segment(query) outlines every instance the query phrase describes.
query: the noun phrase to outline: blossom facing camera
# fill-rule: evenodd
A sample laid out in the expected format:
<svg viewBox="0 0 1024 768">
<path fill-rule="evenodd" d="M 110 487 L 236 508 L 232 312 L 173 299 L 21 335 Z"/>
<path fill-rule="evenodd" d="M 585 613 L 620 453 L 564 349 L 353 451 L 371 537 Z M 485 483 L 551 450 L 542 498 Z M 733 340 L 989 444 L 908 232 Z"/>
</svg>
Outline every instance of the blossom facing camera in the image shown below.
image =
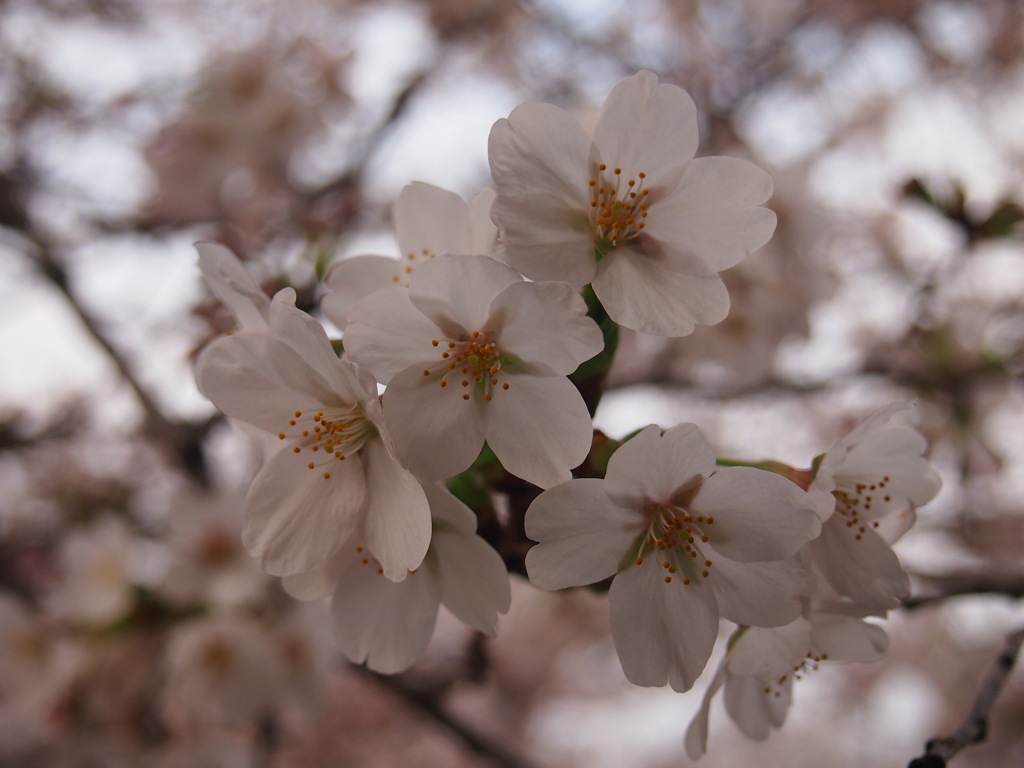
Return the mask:
<svg viewBox="0 0 1024 768">
<path fill-rule="evenodd" d="M 545 103 L 524 103 L 493 126 L 489 141 L 490 166 L 497 193 L 492 210 L 507 263 L 533 280 L 564 280 L 578 288 L 589 283 L 612 319 L 628 328 L 664 336 L 688 336 L 697 325 L 712 325 L 726 318 L 730 299 L 717 273 L 735 265 L 770 239 L 776 223 L 775 213 L 761 206 L 772 194 L 772 178 L 751 163 L 728 157 L 693 158 L 698 145 L 696 107 L 687 93 L 674 85 L 659 84 L 655 74 L 644 71 L 617 83 L 600 111 L 593 136 L 567 111 Z"/>
<path fill-rule="evenodd" d="M 350 356 L 388 386 L 382 398 L 385 421 L 395 441 L 397 456 L 424 481 L 443 480 L 469 468 L 486 441 L 503 466 L 512 474 L 544 488 L 569 479 L 571 469 L 584 461 L 592 442 L 592 423 L 585 402 L 567 376 L 604 347 L 600 329 L 586 314 L 586 303 L 568 283 L 529 283 L 507 266 L 485 256 L 452 255 L 419 265 L 408 289 L 396 288 L 376 293 L 353 308 L 343 341 Z"/>
<path fill-rule="evenodd" d="M 688 690 L 704 668 L 718 634 L 719 616 L 741 624 L 768 627 L 783 625 L 796 619 L 814 578 L 793 556 L 821 530 L 809 497 L 793 483 L 775 474 L 748 467 L 717 469 L 711 448 L 695 425 L 683 424 L 664 432 L 652 424 L 618 449 L 609 462 L 606 479 L 575 479 L 542 493 L 526 512 L 526 535 L 539 543 L 529 551 L 525 562 L 532 583 L 550 590 L 589 584 L 614 576 L 609 593 L 613 641 L 626 676 L 634 684 L 649 686 L 669 684 L 677 691 Z"/>
</svg>

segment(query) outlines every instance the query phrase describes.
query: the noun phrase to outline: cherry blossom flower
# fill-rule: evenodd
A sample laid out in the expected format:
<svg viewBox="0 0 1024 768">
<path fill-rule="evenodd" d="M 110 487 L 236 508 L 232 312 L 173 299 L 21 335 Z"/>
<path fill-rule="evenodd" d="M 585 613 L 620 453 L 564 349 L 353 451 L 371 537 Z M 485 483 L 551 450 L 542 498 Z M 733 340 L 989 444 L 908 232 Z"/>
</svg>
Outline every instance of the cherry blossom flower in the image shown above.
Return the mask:
<svg viewBox="0 0 1024 768">
<path fill-rule="evenodd" d="M 408 286 L 416 266 L 441 254 L 453 253 L 491 255 L 497 236 L 497 229 L 490 218 L 490 210 L 495 194 L 493 189 L 485 189 L 469 205 L 457 194 L 423 182 L 414 182 L 402 189 L 397 200 L 394 213 L 396 238 L 402 255 L 400 259 L 383 256 L 358 256 L 342 260 L 331 267 L 325 278 L 326 287 L 331 291 L 323 297 L 321 308 L 328 319 L 343 331 L 348 322 L 348 312 L 361 299 L 373 292 L 394 285 Z"/>
<path fill-rule="evenodd" d="M 250 553 L 261 558 L 264 569 L 275 576 L 304 571 L 322 563 L 358 530 L 390 579 L 400 580 L 423 559 L 430 535 L 429 508 L 420 484 L 393 456 L 381 414 L 374 381 L 347 360 L 338 360 L 321 325 L 294 306 L 294 292 L 289 288 L 277 293 L 269 309 L 269 335 L 235 335 L 216 340 L 202 352 L 195 371 L 200 390 L 225 414 L 259 428 L 277 439 L 280 448 L 268 458 L 249 490 L 243 540 Z"/>
<path fill-rule="evenodd" d="M 768 240 L 775 229 L 775 213 L 760 206 L 772 193 L 770 176 L 746 161 L 724 157 L 693 158 L 698 145 L 696 108 L 685 90 L 659 82 L 653 72 L 643 71 L 616 84 L 604 103 L 592 137 L 569 112 L 548 104 L 526 102 L 493 126 L 489 142 L 491 173 L 498 192 L 493 209 L 508 264 L 534 280 L 564 280 L 577 287 L 590 283 L 611 318 L 624 327 L 665 336 L 685 336 L 697 325 L 712 325 L 725 318 L 730 304 L 726 289 L 717 273 L 735 265 Z"/>
<path fill-rule="evenodd" d="M 280 661 L 276 656 L 266 629 L 255 620 L 227 613 L 202 617 L 180 624 L 171 635 L 164 657 L 167 682 L 162 699 L 163 715 L 174 731 L 252 727 L 273 710 L 279 696 L 283 674 Z"/>
<path fill-rule="evenodd" d="M 58 554 L 62 579 L 47 596 L 47 606 L 54 616 L 74 624 L 103 625 L 113 623 L 125 616 L 134 607 L 134 585 L 130 577 L 138 543 L 121 520 L 111 516 L 105 516 L 85 528 L 75 530 L 62 540 Z"/>
<path fill-rule="evenodd" d="M 402 462 L 425 481 L 444 479 L 465 470 L 477 457 L 485 440 L 507 471 L 543 488 L 570 478 L 570 469 L 584 461 L 592 442 L 592 422 L 582 397 L 566 376 L 603 348 L 600 328 L 586 316 L 585 302 L 568 283 L 530 283 L 504 264 L 483 256 L 451 255 L 419 266 L 408 289 L 395 288 L 377 293 L 353 308 L 343 342 L 352 359 L 370 370 L 387 388 L 382 399 L 385 418 Z"/>
<path fill-rule="evenodd" d="M 890 545 L 913 524 L 917 507 L 931 500 L 941 488 L 941 480 L 927 459 L 922 457 L 928 444 L 922 435 L 909 426 L 889 423 L 896 414 L 909 408 L 907 403 L 895 403 L 874 413 L 847 436 L 837 441 L 821 458 L 809 490 L 824 523 L 821 536 L 809 548 L 816 567 L 836 591 L 851 598 L 868 611 L 880 613 L 895 607 L 909 592 L 909 581 Z"/>
<path fill-rule="evenodd" d="M 716 693 L 724 687 L 724 700 L 728 714 L 746 736 L 756 740 L 766 739 L 771 729 L 782 727 L 791 702 L 793 682 L 818 669 L 824 662 L 874 662 L 883 656 L 888 646 L 888 639 L 882 627 L 863 621 L 861 616 L 840 612 L 833 606 L 830 610 L 815 610 L 787 625 L 775 628 L 741 627 L 732 637 L 730 645 L 705 693 L 700 709 L 691 722 L 685 738 L 685 747 L 690 758 L 696 760 L 706 752 L 711 701 Z"/>
<path fill-rule="evenodd" d="M 509 610 L 511 595 L 507 572 L 500 555 L 475 534 L 477 520 L 471 511 L 440 484 L 424 486 L 433 516 L 433 535 L 423 564 L 399 584 L 383 578 L 379 564 L 358 541 L 352 541 L 321 568 L 285 578 L 285 588 L 295 597 L 312 600 L 332 595 L 334 635 L 341 650 L 348 659 L 382 673 L 396 673 L 409 667 L 421 656 L 432 635 L 440 604 L 445 605 L 460 621 L 481 632 L 494 636 L 499 615 Z"/>
<path fill-rule="evenodd" d="M 201 494 L 185 491 L 176 496 L 173 503 L 174 513 L 169 519 L 165 540 L 169 551 L 170 559 L 166 574 L 158 586 L 161 596 L 175 604 L 185 606 L 192 604 L 232 607 L 256 604 L 264 598 L 269 578 L 248 555 L 242 543 L 244 495 L 240 490 L 227 495 Z"/>
<path fill-rule="evenodd" d="M 793 557 L 804 544 L 818 534 L 820 525 L 808 495 L 783 477 L 749 467 L 730 467 L 716 471 L 712 450 L 696 426 L 683 424 L 664 432 L 652 424 L 619 448 L 609 461 L 606 479 L 575 479 L 543 492 L 526 511 L 526 534 L 538 543 L 527 555 L 526 566 L 533 584 L 551 590 L 594 583 L 614 575 L 609 594 L 613 640 L 627 678 L 638 685 L 670 685 L 679 692 L 689 689 L 706 664 L 718 633 L 719 616 L 750 626 L 780 626 L 796 619 L 801 610 L 800 596 L 808 593 L 813 583 L 809 573 Z"/>
</svg>

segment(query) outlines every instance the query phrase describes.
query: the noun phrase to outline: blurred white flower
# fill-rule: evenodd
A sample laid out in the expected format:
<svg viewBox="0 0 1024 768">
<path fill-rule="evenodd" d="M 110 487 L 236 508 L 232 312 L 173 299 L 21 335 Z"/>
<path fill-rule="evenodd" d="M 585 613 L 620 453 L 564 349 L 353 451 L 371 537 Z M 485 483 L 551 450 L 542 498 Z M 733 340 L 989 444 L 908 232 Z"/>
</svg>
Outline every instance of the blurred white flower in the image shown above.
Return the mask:
<svg viewBox="0 0 1024 768">
<path fill-rule="evenodd" d="M 267 631 L 259 622 L 239 616 L 215 614 L 180 624 L 173 632 L 165 650 L 164 663 L 167 679 L 161 704 L 166 721 L 174 731 L 185 733 L 227 729 L 255 728 L 260 719 L 272 712 L 281 693 L 282 672 L 279 659 L 274 654 Z"/>
<path fill-rule="evenodd" d="M 542 588 L 552 590 L 594 583 L 614 575 L 609 594 L 613 640 L 625 673 L 634 684 L 653 686 L 669 683 L 676 691 L 688 690 L 705 666 L 717 636 L 720 616 L 744 625 L 781 626 L 800 615 L 800 597 L 809 593 L 814 579 L 792 556 L 819 532 L 820 524 L 807 493 L 779 475 L 747 467 L 730 467 L 717 471 L 712 450 L 696 426 L 681 424 L 663 433 L 651 424 L 617 450 L 609 461 L 606 479 L 574 479 L 542 493 L 526 512 L 526 534 L 539 543 L 527 554 L 526 565 L 532 582 Z"/>
<path fill-rule="evenodd" d="M 61 542 L 58 556 L 59 580 L 46 598 L 46 603 L 53 616 L 73 624 L 102 625 L 113 623 L 126 615 L 134 605 L 133 584 L 129 579 L 130 563 L 137 542 L 120 520 L 111 516 L 105 516 L 85 528 L 72 530 Z"/>
<path fill-rule="evenodd" d="M 168 520 L 168 531 L 165 539 L 171 558 L 167 572 L 159 586 L 160 593 L 173 602 L 207 604 L 226 607 L 257 603 L 264 598 L 269 580 L 242 546 L 244 495 L 238 492 L 226 495 L 182 493 L 175 498 Z"/>
<path fill-rule="evenodd" d="M 529 283 L 509 267 L 485 256 L 452 255 L 418 267 L 408 290 L 396 288 L 379 292 L 354 307 L 344 338 L 347 353 L 388 386 L 382 398 L 385 418 L 402 462 L 424 480 L 441 480 L 467 469 L 477 457 L 485 440 L 508 472 L 544 488 L 570 478 L 570 470 L 585 460 L 592 442 L 592 422 L 580 393 L 566 377 L 604 347 L 600 330 L 586 315 L 585 301 L 567 283 Z"/>
<path fill-rule="evenodd" d="M 771 195 L 772 181 L 767 174 L 746 161 L 725 157 L 693 158 L 698 144 L 696 108 L 685 90 L 659 82 L 653 73 L 644 71 L 618 82 L 604 103 L 592 137 L 569 112 L 548 104 L 524 103 L 493 126 L 489 143 L 490 166 L 498 194 L 492 208 L 508 263 L 533 280 L 565 280 L 577 288 L 590 283 L 611 318 L 624 327 L 660 335 L 685 336 L 697 325 L 711 325 L 724 319 L 729 309 L 729 296 L 717 273 L 735 265 L 768 240 L 775 229 L 775 213 L 760 206 Z"/>
</svg>

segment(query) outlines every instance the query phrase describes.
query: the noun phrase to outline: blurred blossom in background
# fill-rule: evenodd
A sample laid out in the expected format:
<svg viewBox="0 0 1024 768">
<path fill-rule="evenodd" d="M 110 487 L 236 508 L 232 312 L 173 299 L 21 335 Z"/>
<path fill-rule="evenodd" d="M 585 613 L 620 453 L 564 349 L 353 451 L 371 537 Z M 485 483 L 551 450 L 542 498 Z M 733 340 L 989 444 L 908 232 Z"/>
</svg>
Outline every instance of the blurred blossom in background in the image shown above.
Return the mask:
<svg viewBox="0 0 1024 768">
<path fill-rule="evenodd" d="M 300 308 L 315 311 L 327 265 L 350 255 L 397 254 L 391 210 L 403 185 L 422 180 L 472 198 L 489 183 L 487 141 L 491 124 L 525 100 L 555 102 L 588 122 L 613 83 L 646 67 L 692 94 L 701 119 L 701 154 L 751 159 L 774 177 L 775 236 L 760 252 L 723 274 L 733 305 L 726 321 L 676 340 L 625 331 L 595 424 L 616 439 L 651 423 L 695 422 L 721 456 L 754 461 L 770 457 L 803 468 L 868 414 L 890 401 L 911 399 L 944 488 L 896 547 L 918 596 L 972 593 L 892 612 L 889 655 L 879 664 L 824 668 L 797 683 L 786 726 L 763 743 L 746 740 L 714 704 L 706 766 L 886 766 L 903 764 L 962 720 L 1005 637 L 1024 617 L 1024 412 L 1024 8 L 1010 0 L 942 1 L 580 0 L 291 0 L 80 0 L 8 0 L 0 8 L 0 760 L 4 766 L 514 766 L 548 768 L 681 765 L 683 735 L 711 671 L 686 695 L 628 685 L 611 646 L 605 596 L 584 589 L 548 595 L 513 576 L 511 608 L 494 640 L 476 635 L 443 612 L 426 656 L 408 672 L 389 679 L 347 665 L 332 646 L 326 608 L 292 600 L 241 547 L 242 501 L 260 450 L 198 394 L 193 377 L 194 354 L 233 322 L 202 284 L 192 243 L 206 239 L 229 245 L 267 292 L 294 286 Z M 957 755 L 956 767 L 1024 764 L 1024 672 L 1015 671 L 995 708 L 986 741 Z"/>
</svg>

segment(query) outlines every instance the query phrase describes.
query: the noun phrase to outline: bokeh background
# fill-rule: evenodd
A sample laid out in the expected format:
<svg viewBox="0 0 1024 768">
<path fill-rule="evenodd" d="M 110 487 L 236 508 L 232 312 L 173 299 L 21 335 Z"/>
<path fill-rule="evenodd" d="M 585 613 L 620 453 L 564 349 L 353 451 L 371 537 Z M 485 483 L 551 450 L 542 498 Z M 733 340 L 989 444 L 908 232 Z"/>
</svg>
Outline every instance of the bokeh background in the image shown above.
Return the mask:
<svg viewBox="0 0 1024 768">
<path fill-rule="evenodd" d="M 920 599 L 885 622 L 893 643 L 884 663 L 823 669 L 798 682 L 787 726 L 762 744 L 745 739 L 716 705 L 706 766 L 901 766 L 962 722 L 1008 633 L 1024 624 L 1024 287 L 1024 7 L 1013 0 L 508 0 L 8 0 L 0 3 L 0 765 L 7 766 L 404 766 L 557 768 L 686 765 L 681 741 L 704 685 L 685 695 L 626 684 L 611 646 L 604 598 L 585 590 L 546 595 L 515 577 L 513 606 L 494 640 L 474 636 L 445 615 L 425 658 L 406 674 L 388 680 L 348 666 L 332 650 L 325 606 L 295 603 L 245 555 L 238 542 L 242 501 L 259 452 L 196 392 L 191 369 L 196 351 L 232 324 L 200 282 L 192 242 L 213 239 L 232 247 L 268 292 L 289 284 L 314 312 L 325 266 L 350 254 L 396 252 L 390 216 L 399 189 L 417 179 L 472 196 L 488 183 L 486 148 L 490 125 L 524 99 L 554 102 L 588 117 L 617 80 L 645 67 L 690 91 L 701 113 L 701 153 L 748 157 L 773 174 L 779 227 L 769 246 L 724 275 L 734 303 L 727 321 L 677 341 L 632 334 L 624 338 L 597 421 L 614 438 L 648 423 L 696 422 L 724 457 L 781 460 L 802 468 L 873 409 L 895 399 L 912 399 L 945 488 L 897 547 Z M 993 710 L 988 739 L 955 758 L 955 766 L 1024 766 L 1024 672 L 1015 671 Z"/>
</svg>

